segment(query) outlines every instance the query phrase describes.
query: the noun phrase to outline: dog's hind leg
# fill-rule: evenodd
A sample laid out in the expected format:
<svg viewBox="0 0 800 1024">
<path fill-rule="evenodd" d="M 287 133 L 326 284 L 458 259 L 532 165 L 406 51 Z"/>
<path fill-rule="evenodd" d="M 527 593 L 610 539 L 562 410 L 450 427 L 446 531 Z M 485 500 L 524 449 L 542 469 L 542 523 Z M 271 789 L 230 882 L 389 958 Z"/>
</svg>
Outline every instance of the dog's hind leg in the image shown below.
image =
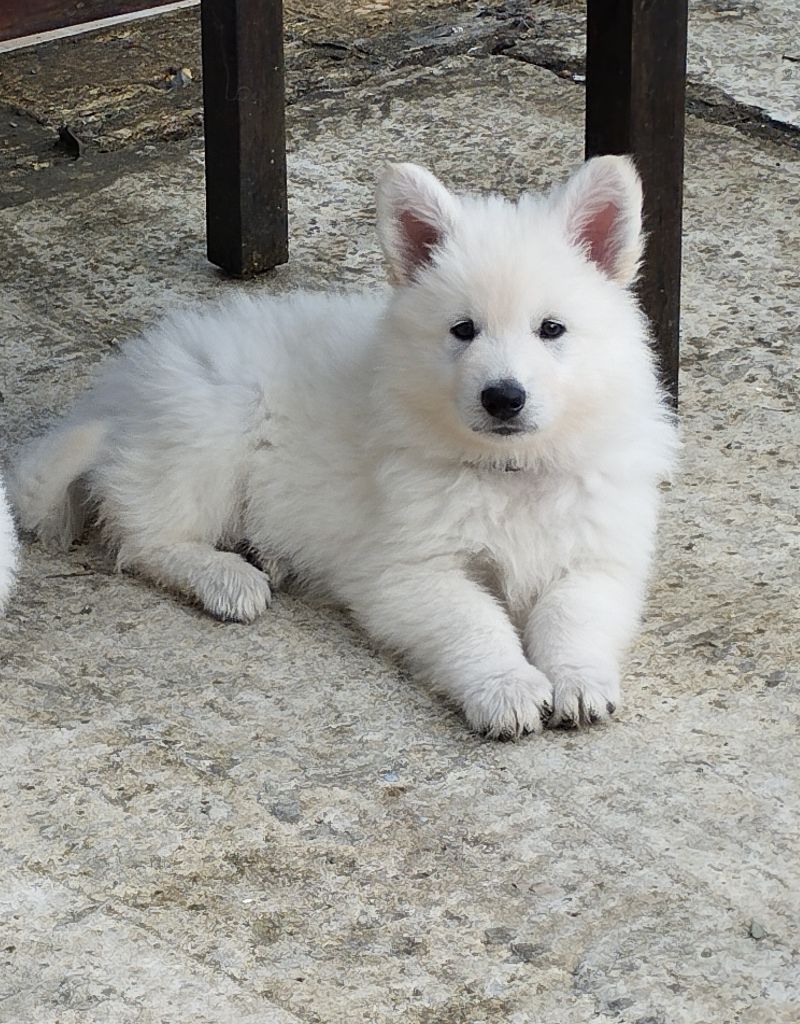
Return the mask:
<svg viewBox="0 0 800 1024">
<path fill-rule="evenodd" d="M 259 569 L 234 552 L 221 551 L 204 542 L 181 542 L 152 548 L 138 548 L 135 554 L 123 550 L 120 554 L 120 562 L 126 570 L 148 578 L 163 587 L 188 597 L 200 605 L 215 618 L 228 621 L 251 622 L 265 612 L 271 601 L 271 591 L 268 577 Z"/>
</svg>

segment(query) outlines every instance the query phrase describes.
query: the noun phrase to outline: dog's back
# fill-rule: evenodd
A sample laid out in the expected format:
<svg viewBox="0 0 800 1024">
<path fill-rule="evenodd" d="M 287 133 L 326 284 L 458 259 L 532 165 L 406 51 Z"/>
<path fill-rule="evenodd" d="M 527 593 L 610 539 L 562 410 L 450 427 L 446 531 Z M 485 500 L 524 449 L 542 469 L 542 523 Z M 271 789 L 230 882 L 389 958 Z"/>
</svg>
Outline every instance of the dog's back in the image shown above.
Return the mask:
<svg viewBox="0 0 800 1024">
<path fill-rule="evenodd" d="M 283 298 L 236 295 L 217 308 L 177 314 L 133 340 L 103 369 L 94 386 L 52 430 L 22 449 L 9 484 L 22 527 L 49 544 L 64 548 L 81 535 L 87 510 L 99 524 L 121 567 L 149 562 L 151 575 L 180 589 L 209 567 L 195 556 L 196 568 L 176 573 L 151 554 L 177 543 L 232 546 L 243 540 L 253 466 L 273 449 L 285 452 L 299 442 L 308 456 L 303 470 L 298 466 L 275 480 L 303 473 L 307 489 L 316 466 L 324 466 L 329 480 L 332 460 L 347 460 L 359 403 L 371 386 L 364 354 L 373 341 L 382 298 L 374 295 L 334 296 L 300 293 Z M 231 578 L 240 567 L 250 585 L 242 602 L 244 619 L 259 613 L 268 599 L 268 589 L 242 560 L 226 565 Z M 220 601 L 217 610 L 221 617 L 240 617 L 230 601 Z M 319 479 L 310 491 L 317 500 L 324 500 L 325 483 Z M 341 465 L 338 476 L 353 476 L 349 466 Z M 197 549 L 183 551 L 190 562 Z"/>
</svg>

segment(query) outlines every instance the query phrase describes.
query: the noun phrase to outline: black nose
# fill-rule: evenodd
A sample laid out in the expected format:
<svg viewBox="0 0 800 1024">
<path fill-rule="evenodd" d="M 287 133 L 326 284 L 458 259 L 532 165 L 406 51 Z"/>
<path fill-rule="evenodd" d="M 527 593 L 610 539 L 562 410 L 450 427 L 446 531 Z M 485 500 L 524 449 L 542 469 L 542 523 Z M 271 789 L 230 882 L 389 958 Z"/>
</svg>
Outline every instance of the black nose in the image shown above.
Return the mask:
<svg viewBox="0 0 800 1024">
<path fill-rule="evenodd" d="M 524 406 L 526 399 L 526 393 L 523 387 L 513 380 L 502 380 L 485 388 L 481 393 L 481 403 L 484 409 L 494 418 L 505 421 L 516 417 Z"/>
</svg>

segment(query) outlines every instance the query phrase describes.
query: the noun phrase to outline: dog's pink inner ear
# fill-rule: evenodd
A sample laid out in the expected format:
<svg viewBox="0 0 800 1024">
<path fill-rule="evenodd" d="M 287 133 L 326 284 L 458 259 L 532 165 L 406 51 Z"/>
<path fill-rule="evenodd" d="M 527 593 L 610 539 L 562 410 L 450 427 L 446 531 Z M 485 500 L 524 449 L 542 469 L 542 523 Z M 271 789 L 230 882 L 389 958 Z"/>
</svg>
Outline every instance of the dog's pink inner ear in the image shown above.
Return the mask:
<svg viewBox="0 0 800 1024">
<path fill-rule="evenodd" d="M 579 233 L 580 241 L 587 246 L 590 259 L 609 275 L 614 273 L 619 251 L 619 241 L 616 230 L 620 209 L 615 202 L 608 202 L 592 212 L 581 225 Z"/>
<path fill-rule="evenodd" d="M 403 239 L 404 258 L 408 271 L 412 270 L 421 265 L 430 261 L 432 249 L 440 242 L 441 236 L 436 227 L 408 210 L 403 210 L 399 216 L 400 227 Z"/>
</svg>

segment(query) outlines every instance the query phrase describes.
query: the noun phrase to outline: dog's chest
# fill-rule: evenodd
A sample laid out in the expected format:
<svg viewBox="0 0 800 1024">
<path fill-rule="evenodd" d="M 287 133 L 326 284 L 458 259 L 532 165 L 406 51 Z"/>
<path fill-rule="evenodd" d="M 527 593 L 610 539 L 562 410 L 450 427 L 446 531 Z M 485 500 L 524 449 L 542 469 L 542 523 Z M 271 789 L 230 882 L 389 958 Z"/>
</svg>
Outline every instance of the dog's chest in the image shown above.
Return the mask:
<svg viewBox="0 0 800 1024">
<path fill-rule="evenodd" d="M 460 494 L 453 495 L 461 513 L 458 530 L 454 532 L 453 540 L 462 545 L 463 554 L 474 564 L 481 564 L 494 574 L 503 590 L 511 596 L 538 590 L 562 572 L 571 560 L 585 515 L 585 504 L 580 483 L 569 479 L 557 479 L 529 474 L 482 471 L 466 482 Z"/>
</svg>

